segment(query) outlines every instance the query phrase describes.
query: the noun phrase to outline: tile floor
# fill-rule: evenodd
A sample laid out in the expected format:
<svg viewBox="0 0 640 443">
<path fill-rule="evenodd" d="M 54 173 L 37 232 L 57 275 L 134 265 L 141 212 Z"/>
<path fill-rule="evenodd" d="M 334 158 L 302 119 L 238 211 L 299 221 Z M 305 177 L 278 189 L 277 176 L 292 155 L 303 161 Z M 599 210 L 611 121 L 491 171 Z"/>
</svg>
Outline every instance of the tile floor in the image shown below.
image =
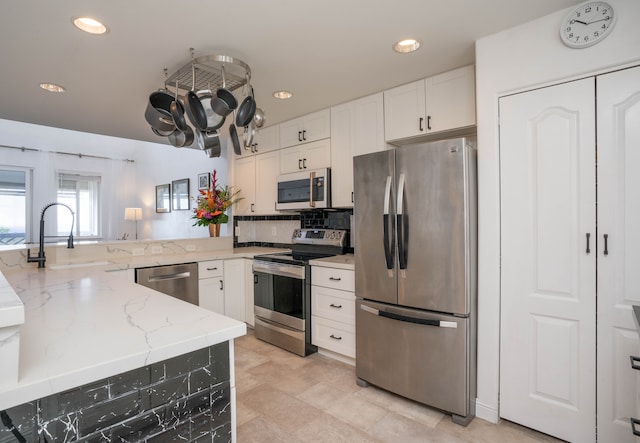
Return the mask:
<svg viewBox="0 0 640 443">
<path fill-rule="evenodd" d="M 449 416 L 433 409 L 373 387 L 361 388 L 355 384 L 355 368 L 327 357 L 316 354 L 303 358 L 256 339 L 249 328 L 247 335 L 235 340 L 235 360 L 237 407 L 237 443 L 262 442 L 414 442 L 463 443 L 473 442 L 492 443 L 509 443 L 559 442 L 559 440 L 509 422 L 503 421 L 496 425 L 476 418 L 466 428 L 453 424 Z"/>
</svg>

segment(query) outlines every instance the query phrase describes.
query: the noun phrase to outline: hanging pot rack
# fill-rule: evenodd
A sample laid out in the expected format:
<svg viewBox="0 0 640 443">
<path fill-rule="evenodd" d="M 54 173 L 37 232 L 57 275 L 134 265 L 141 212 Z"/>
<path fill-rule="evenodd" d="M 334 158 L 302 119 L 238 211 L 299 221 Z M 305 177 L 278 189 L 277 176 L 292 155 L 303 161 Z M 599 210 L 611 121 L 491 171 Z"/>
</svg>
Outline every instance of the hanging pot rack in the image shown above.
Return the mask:
<svg viewBox="0 0 640 443">
<path fill-rule="evenodd" d="M 251 78 L 251 70 L 248 64 L 237 58 L 225 55 L 217 55 L 213 54 L 194 58 L 188 63 L 184 65 L 175 72 L 167 77 L 165 81 L 165 88 L 175 88 L 177 83 L 179 89 L 187 91 L 192 90 L 196 91 L 222 87 L 223 81 L 222 71 L 224 66 L 224 77 L 226 89 L 233 91 L 249 83 Z M 193 84 L 193 69 L 195 69 L 195 87 Z"/>
</svg>

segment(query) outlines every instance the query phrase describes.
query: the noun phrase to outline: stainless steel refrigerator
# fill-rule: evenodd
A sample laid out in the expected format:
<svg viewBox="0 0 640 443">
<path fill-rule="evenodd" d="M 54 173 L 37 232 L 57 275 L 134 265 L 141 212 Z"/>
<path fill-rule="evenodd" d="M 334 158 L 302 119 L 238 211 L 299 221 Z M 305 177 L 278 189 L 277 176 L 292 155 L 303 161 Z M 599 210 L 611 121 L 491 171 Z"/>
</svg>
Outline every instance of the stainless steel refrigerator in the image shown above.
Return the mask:
<svg viewBox="0 0 640 443">
<path fill-rule="evenodd" d="M 354 158 L 354 182 L 356 326 L 356 377 L 361 387 L 371 384 L 450 413 L 455 423 L 467 425 L 475 414 L 476 372 L 477 228 L 476 155 L 474 138 L 460 138 L 451 140 L 410 145 Z"/>
</svg>

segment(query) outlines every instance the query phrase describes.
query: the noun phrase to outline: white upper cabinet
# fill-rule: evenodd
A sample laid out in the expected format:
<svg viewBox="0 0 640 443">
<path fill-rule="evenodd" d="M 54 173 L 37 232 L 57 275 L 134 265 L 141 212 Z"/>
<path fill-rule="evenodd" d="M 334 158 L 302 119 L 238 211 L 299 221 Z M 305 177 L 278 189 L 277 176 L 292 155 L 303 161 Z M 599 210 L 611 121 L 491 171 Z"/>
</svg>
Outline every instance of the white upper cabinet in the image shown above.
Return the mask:
<svg viewBox="0 0 640 443">
<path fill-rule="evenodd" d="M 253 141 L 249 149 L 245 150 L 242 154 L 253 154 L 269 152 L 280 148 L 280 129 L 278 125 L 268 127 L 259 129 L 257 129 Z"/>
<path fill-rule="evenodd" d="M 359 155 L 381 151 L 385 149 L 384 132 L 384 117 L 383 92 L 366 97 L 331 108 L 331 150 L 332 186 L 332 207 L 353 207 L 353 157 Z"/>
<path fill-rule="evenodd" d="M 475 110 L 475 73 L 474 66 L 470 65 L 447 72 L 422 80 L 388 90 L 384 92 L 385 122 L 385 140 L 392 141 L 476 125 Z"/>
<path fill-rule="evenodd" d="M 330 113 L 329 108 L 321 111 L 317 112 L 298 118 L 280 124 L 280 146 L 284 148 L 310 142 L 319 140 L 330 137 Z"/>
<path fill-rule="evenodd" d="M 235 157 L 234 162 L 234 189 L 239 189 L 241 199 L 234 207 L 234 215 L 262 215 L 277 214 L 275 207 L 277 188 L 277 179 L 281 162 L 278 150 L 254 155 Z"/>
<path fill-rule="evenodd" d="M 323 168 L 331 166 L 331 139 L 324 139 L 280 150 L 280 173 L 283 174 Z"/>
<path fill-rule="evenodd" d="M 255 184 L 256 180 L 255 173 L 255 156 L 241 156 L 234 158 L 233 165 L 233 191 L 240 190 L 239 196 L 242 199 L 232 207 L 234 215 L 252 215 L 255 210 L 255 202 L 256 198 L 255 191 Z"/>
</svg>

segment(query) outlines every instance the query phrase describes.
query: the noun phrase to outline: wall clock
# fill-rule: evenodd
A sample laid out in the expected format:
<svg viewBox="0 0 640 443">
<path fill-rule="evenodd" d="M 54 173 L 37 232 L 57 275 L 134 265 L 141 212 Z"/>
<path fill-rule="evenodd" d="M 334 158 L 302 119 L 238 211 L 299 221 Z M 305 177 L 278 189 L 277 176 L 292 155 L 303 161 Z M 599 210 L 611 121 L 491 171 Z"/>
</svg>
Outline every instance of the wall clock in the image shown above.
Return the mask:
<svg viewBox="0 0 640 443">
<path fill-rule="evenodd" d="M 560 36 L 563 43 L 569 47 L 574 48 L 584 48 L 592 46 L 601 41 L 612 32 L 616 22 L 616 16 L 613 8 L 609 3 L 602 1 L 590 1 L 581 4 L 573 8 L 565 17 L 560 28 Z"/>
</svg>

